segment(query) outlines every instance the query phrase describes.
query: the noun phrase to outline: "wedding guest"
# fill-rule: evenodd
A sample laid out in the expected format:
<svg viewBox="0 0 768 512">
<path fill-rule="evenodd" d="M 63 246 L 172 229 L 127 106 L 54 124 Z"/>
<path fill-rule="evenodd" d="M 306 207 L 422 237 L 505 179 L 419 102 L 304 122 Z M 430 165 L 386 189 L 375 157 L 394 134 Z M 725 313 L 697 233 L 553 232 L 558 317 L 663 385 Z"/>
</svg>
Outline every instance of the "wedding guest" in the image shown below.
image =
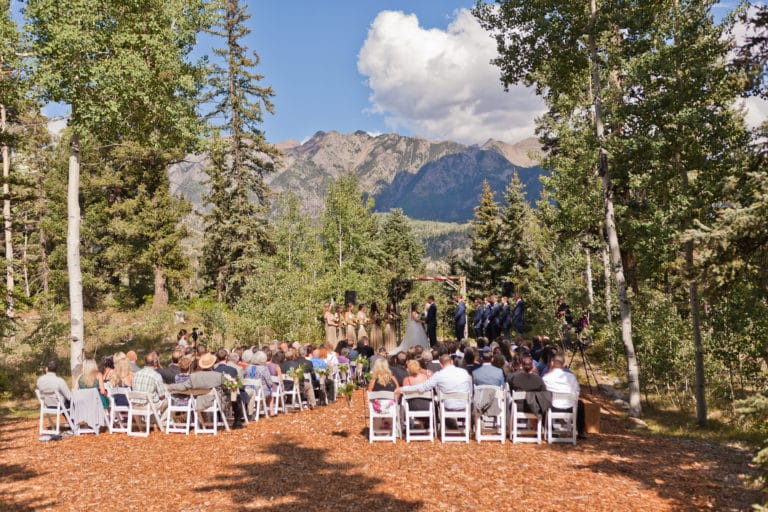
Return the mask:
<svg viewBox="0 0 768 512">
<path fill-rule="evenodd" d="M 70 390 L 65 380 L 56 374 L 59 364 L 56 359 L 51 359 L 46 363 L 45 374 L 39 377 L 36 384 L 37 389 L 43 394 L 51 394 L 55 392 L 59 393 L 65 401 L 64 406 L 68 408 L 71 397 Z M 45 402 L 46 406 L 55 406 L 57 402 L 46 397 Z"/>
<path fill-rule="evenodd" d="M 125 358 L 118 360 L 114 371 L 112 374 L 110 382 L 113 388 L 124 387 L 132 388 L 133 375 L 129 361 Z"/>
<path fill-rule="evenodd" d="M 397 317 L 394 303 L 388 303 L 384 317 L 384 327 L 383 344 L 389 354 L 397 347 Z"/>
<path fill-rule="evenodd" d="M 337 333 L 338 325 L 335 314 L 331 310 L 331 304 L 327 302 L 324 306 L 324 311 L 323 315 L 325 326 L 326 342 L 331 343 L 335 343 L 337 339 Z"/>
<path fill-rule="evenodd" d="M 83 363 L 81 373 L 75 381 L 75 389 L 84 389 L 95 388 L 99 391 L 99 395 L 103 406 L 105 409 L 109 408 L 109 400 L 104 386 L 103 377 L 99 371 L 95 360 L 91 359 L 86 359 Z"/>
<path fill-rule="evenodd" d="M 353 303 L 348 303 L 346 312 L 344 315 L 344 320 L 346 324 L 346 339 L 352 343 L 357 343 L 356 322 L 356 316 L 353 310 Z"/>
</svg>

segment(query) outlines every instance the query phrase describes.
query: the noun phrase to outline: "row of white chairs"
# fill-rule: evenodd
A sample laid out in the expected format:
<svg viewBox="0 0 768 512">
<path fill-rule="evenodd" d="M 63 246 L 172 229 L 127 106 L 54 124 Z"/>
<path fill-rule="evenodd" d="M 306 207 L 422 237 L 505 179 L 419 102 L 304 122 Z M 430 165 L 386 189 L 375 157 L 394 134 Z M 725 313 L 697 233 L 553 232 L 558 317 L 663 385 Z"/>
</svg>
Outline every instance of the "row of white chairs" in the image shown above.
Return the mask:
<svg viewBox="0 0 768 512">
<path fill-rule="evenodd" d="M 433 441 L 438 430 L 441 442 L 459 441 L 468 443 L 470 439 L 470 429 L 474 424 L 476 441 L 499 441 L 503 444 L 508 437 L 513 443 L 530 442 L 541 444 L 543 431 L 548 443 L 568 442 L 575 445 L 577 437 L 576 419 L 578 394 L 552 393 L 552 400 L 568 400 L 573 406 L 566 412 L 549 409 L 543 418 L 519 408 L 517 403 L 526 399 L 526 392 L 518 391 L 511 393 L 494 386 L 474 386 L 474 396 L 478 397 L 485 392 L 487 398 L 495 402 L 497 414 L 484 413 L 474 406 L 474 422 L 472 396 L 468 393 L 433 394 L 432 392 L 403 394 L 401 403 L 397 403 L 393 391 L 368 392 L 369 442 L 380 441 L 396 442 L 398 437 L 404 438 L 406 442 L 417 440 Z M 424 399 L 435 405 L 423 410 L 411 409 L 412 399 Z M 461 408 L 446 408 L 447 400 L 464 404 Z M 448 419 L 456 423 L 456 428 L 447 427 Z M 440 427 L 436 429 L 436 409 Z"/>
<path fill-rule="evenodd" d="M 70 406 L 67 408 L 65 398 L 58 392 L 42 393 L 36 389 L 36 395 L 40 404 L 39 433 L 43 435 L 60 435 L 65 425 L 73 433 L 79 435 L 86 433 L 98 434 L 101 427 L 106 426 L 110 433 L 125 433 L 131 436 L 148 437 L 153 422 L 162 431 L 167 433 L 178 432 L 189 434 L 191 429 L 196 433 L 209 433 L 216 434 L 220 425 L 229 431 L 229 427 L 219 393 L 215 388 L 211 390 L 213 401 L 210 407 L 203 409 L 195 408 L 195 398 L 184 396 L 184 403 L 175 405 L 171 399 L 163 418 L 146 392 L 133 391 L 129 388 L 107 388 L 110 406 L 108 412 L 103 410 L 97 389 L 73 390 Z M 98 401 L 99 410 L 103 412 L 104 418 L 90 418 L 88 423 L 80 421 L 77 411 L 80 394 L 89 395 L 89 399 Z M 184 421 L 179 420 L 180 415 Z"/>
</svg>

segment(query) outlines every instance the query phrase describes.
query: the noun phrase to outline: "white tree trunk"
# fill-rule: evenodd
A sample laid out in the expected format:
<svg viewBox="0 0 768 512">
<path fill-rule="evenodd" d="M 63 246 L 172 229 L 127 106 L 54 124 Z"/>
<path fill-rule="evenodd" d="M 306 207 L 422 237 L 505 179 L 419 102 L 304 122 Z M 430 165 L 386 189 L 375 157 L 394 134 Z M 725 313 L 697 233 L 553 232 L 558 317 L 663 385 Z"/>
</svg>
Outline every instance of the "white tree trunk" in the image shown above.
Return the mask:
<svg viewBox="0 0 768 512">
<path fill-rule="evenodd" d="M 586 285 L 587 289 L 588 301 L 590 312 L 594 303 L 594 292 L 592 278 L 591 252 L 588 246 L 585 246 L 585 256 L 586 260 L 585 277 Z"/>
<path fill-rule="evenodd" d="M 13 265 L 14 261 L 13 254 L 10 189 L 9 178 L 10 180 L 10 147 L 4 144 L 1 149 L 3 166 L 2 165 L 3 179 L 3 209 L 6 265 L 6 318 L 11 321 L 11 327 L 9 340 L 12 344 L 15 338 L 13 326 L 13 321 L 15 317 L 14 298 L 14 270 Z M 7 113 L 5 105 L 0 105 L 0 133 L 7 133 Z"/>
<path fill-rule="evenodd" d="M 70 141 L 70 148 L 67 197 L 67 212 L 68 217 L 67 230 L 67 263 L 69 282 L 70 314 L 70 339 L 71 343 L 70 364 L 73 377 L 83 360 L 84 350 L 84 315 L 82 285 L 82 275 L 80 263 L 80 229 L 81 217 L 79 201 L 80 166 L 80 140 L 78 134 L 73 134 Z"/>
<path fill-rule="evenodd" d="M 593 31 L 596 24 L 597 13 L 596 0 L 590 0 L 591 30 L 589 37 L 589 45 L 591 64 L 592 89 L 593 91 L 596 135 L 600 145 L 599 154 L 599 173 L 602 178 L 607 238 L 617 286 L 617 291 L 620 307 L 622 339 L 627 366 L 627 375 L 629 390 L 629 414 L 633 417 L 639 417 L 643 414 L 640 397 L 639 372 L 632 337 L 631 312 L 615 220 L 614 207 L 612 196 L 612 186 L 609 171 L 607 151 L 604 146 L 605 135 L 602 114 L 602 101 L 600 81 L 599 58 Z"/>
</svg>

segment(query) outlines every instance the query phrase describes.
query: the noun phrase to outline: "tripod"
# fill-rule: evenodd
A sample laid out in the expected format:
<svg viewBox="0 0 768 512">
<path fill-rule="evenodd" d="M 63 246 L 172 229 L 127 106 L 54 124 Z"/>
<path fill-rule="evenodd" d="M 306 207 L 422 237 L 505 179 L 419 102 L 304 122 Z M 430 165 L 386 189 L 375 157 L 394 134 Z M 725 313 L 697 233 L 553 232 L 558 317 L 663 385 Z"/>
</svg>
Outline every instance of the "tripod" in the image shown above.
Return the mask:
<svg viewBox="0 0 768 512">
<path fill-rule="evenodd" d="M 575 344 L 572 348 L 572 354 L 568 366 L 570 367 L 577 353 L 580 353 L 584 367 L 588 388 L 590 393 L 592 393 L 592 388 L 590 378 L 590 371 L 592 374 L 592 379 L 594 379 L 595 387 L 597 387 L 597 379 L 595 375 L 594 371 L 585 353 L 585 344 L 582 340 L 578 339 Z"/>
</svg>

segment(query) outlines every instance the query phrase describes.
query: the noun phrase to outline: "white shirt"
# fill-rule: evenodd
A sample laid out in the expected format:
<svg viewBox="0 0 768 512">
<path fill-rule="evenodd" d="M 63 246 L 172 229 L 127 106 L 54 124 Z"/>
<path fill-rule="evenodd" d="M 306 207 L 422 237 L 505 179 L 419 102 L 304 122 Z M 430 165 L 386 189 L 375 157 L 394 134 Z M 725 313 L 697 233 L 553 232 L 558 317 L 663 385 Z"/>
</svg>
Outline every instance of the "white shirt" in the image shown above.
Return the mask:
<svg viewBox="0 0 768 512">
<path fill-rule="evenodd" d="M 402 392 L 409 392 L 413 391 L 422 392 L 428 391 L 437 388 L 440 393 L 453 393 L 457 392 L 468 393 L 471 397 L 472 387 L 472 383 L 471 378 L 467 371 L 452 364 L 449 364 L 433 375 L 427 380 L 420 384 L 401 387 Z M 464 408 L 464 403 L 459 400 L 447 400 L 445 404 L 446 408 L 455 410 Z"/>
<path fill-rule="evenodd" d="M 576 378 L 571 372 L 567 372 L 560 368 L 553 368 L 546 373 L 543 378 L 546 389 L 554 393 L 570 393 L 579 395 L 580 391 L 580 387 Z M 563 409 L 572 407 L 573 403 L 568 400 L 559 400 L 553 400 L 552 405 L 554 407 Z"/>
</svg>

